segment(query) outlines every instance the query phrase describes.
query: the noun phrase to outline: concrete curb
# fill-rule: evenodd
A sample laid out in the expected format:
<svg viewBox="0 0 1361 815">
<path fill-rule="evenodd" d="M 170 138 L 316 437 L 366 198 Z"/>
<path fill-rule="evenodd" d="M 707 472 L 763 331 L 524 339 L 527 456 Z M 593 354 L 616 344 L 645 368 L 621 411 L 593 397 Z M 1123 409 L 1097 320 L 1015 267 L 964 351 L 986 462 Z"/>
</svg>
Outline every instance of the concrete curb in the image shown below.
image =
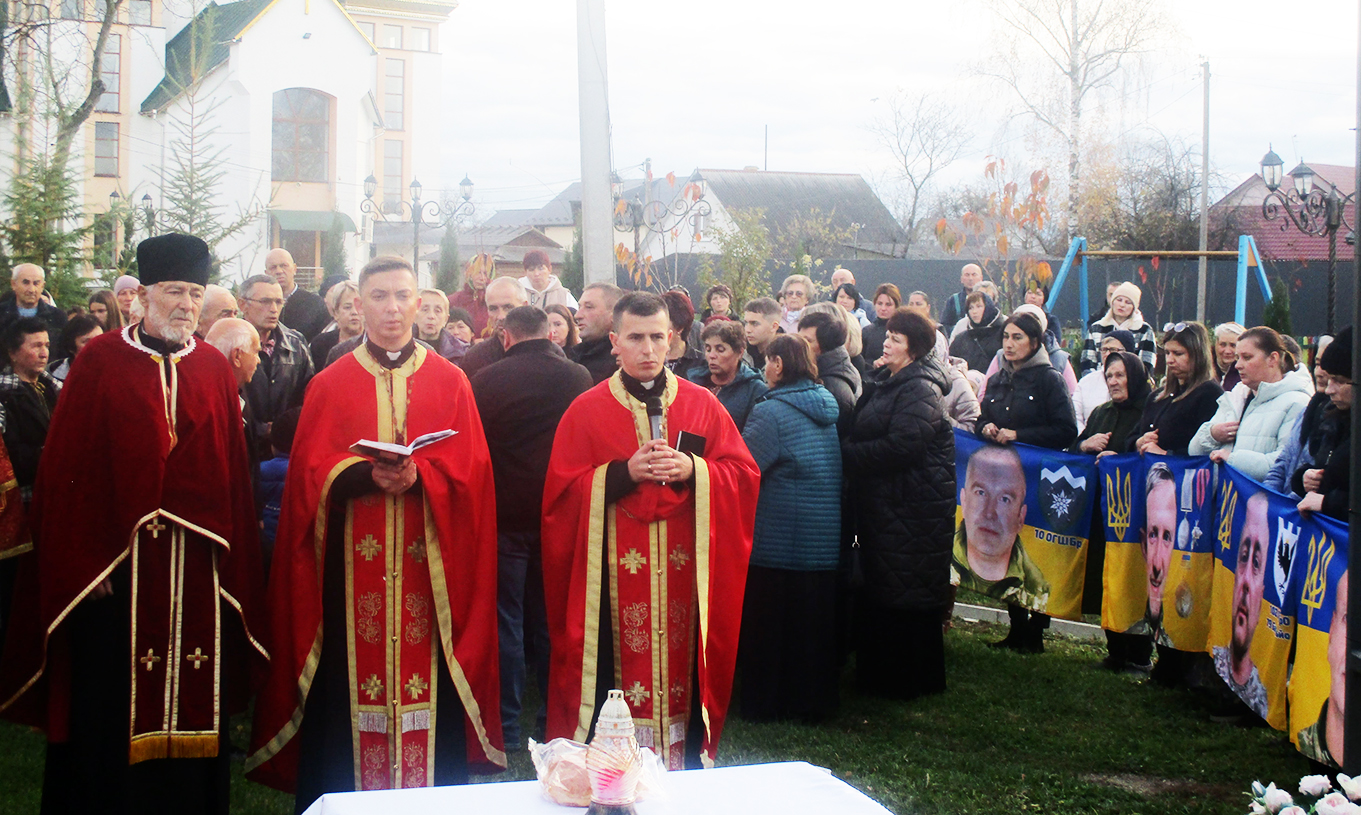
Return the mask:
<svg viewBox="0 0 1361 815">
<path fill-rule="evenodd" d="M 953 617 L 968 622 L 1008 623 L 1007 610 L 960 603 L 955 603 Z M 1103 630 L 1098 626 L 1085 623 L 1054 618 L 1051 623 L 1050 631 L 1077 639 L 1104 642 L 1105 638 Z"/>
</svg>

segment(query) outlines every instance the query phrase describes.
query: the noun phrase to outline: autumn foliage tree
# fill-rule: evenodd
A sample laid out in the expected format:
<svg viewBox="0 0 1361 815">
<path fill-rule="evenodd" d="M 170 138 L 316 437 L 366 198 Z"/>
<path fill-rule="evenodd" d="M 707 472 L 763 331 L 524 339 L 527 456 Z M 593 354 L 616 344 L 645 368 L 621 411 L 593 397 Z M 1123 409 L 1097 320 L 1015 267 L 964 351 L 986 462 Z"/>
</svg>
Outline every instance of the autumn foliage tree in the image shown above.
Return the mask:
<svg viewBox="0 0 1361 815">
<path fill-rule="evenodd" d="M 991 155 L 986 161 L 984 175 L 986 187 L 975 199 L 975 206 L 962 214 L 957 225 L 942 216 L 935 225 L 936 239 L 942 248 L 955 255 L 966 254 L 982 267 L 987 277 L 996 283 L 1006 309 L 1017 304 L 1027 285 L 1033 281 L 1047 286 L 1052 278 L 1051 266 L 1034 255 L 1037 249 L 1043 249 L 1038 237 L 1049 224 L 1049 209 L 1047 197 L 1050 179 L 1044 168 L 1031 172 L 1025 185 L 1007 175 L 1006 161 Z"/>
</svg>

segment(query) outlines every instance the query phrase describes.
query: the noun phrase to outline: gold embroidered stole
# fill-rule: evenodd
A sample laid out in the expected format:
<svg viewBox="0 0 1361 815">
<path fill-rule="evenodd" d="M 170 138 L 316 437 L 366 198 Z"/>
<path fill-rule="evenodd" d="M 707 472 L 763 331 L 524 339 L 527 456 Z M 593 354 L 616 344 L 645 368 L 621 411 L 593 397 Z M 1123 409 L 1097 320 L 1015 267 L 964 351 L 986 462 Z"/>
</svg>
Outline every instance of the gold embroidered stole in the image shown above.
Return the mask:
<svg viewBox="0 0 1361 815">
<path fill-rule="evenodd" d="M 438 664 L 440 649 L 427 548 L 439 543 L 428 538 L 424 499 L 419 495 L 392 496 L 377 492 L 347 503 L 343 536 L 346 585 L 347 642 L 351 719 L 356 789 L 367 790 L 433 785 L 434 771 Z M 354 356 L 375 377 L 379 441 L 397 442 L 405 440 L 409 378 L 424 362 L 426 351 L 418 345 L 411 359 L 394 370 L 381 367 L 362 345 Z"/>
<path fill-rule="evenodd" d="M 134 528 L 129 555 L 131 562 L 131 679 L 129 764 L 151 759 L 212 757 L 218 754 L 221 719 L 220 679 L 221 653 L 221 590 L 217 569 L 218 546 L 227 543 L 211 533 L 160 509 L 143 518 Z"/>
</svg>

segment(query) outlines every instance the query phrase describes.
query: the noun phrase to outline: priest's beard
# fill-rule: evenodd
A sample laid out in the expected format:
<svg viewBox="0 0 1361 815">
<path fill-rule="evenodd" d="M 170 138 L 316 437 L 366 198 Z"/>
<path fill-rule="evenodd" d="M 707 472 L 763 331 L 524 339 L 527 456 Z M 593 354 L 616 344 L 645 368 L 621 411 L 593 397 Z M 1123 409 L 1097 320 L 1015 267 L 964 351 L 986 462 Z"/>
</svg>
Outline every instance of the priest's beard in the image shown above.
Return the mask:
<svg viewBox="0 0 1361 815">
<path fill-rule="evenodd" d="M 173 308 L 164 311 L 152 304 L 143 322 L 143 329 L 149 334 L 159 338 L 172 345 L 186 345 L 192 335 L 196 317 L 189 309 Z M 183 319 L 189 322 L 178 327 L 171 322 L 176 319 Z"/>
</svg>

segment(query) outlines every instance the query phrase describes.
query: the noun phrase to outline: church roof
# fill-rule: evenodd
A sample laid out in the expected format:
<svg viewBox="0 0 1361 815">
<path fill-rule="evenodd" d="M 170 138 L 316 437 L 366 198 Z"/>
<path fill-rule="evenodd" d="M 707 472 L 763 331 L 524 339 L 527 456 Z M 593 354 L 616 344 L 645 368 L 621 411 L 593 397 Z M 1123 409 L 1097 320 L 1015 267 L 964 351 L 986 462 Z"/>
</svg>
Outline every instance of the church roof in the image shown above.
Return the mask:
<svg viewBox="0 0 1361 815">
<path fill-rule="evenodd" d="M 212 1 L 189 24 L 184 26 L 165 46 L 165 76 L 141 105 L 141 113 L 153 113 L 163 109 L 183 92 L 193 81 L 193 76 L 203 77 L 227 60 L 232 42 L 272 4 L 273 0 L 240 0 L 222 5 Z M 199 47 L 207 46 L 207 53 L 201 56 L 195 53 L 194 34 L 199 31 Z"/>
</svg>

